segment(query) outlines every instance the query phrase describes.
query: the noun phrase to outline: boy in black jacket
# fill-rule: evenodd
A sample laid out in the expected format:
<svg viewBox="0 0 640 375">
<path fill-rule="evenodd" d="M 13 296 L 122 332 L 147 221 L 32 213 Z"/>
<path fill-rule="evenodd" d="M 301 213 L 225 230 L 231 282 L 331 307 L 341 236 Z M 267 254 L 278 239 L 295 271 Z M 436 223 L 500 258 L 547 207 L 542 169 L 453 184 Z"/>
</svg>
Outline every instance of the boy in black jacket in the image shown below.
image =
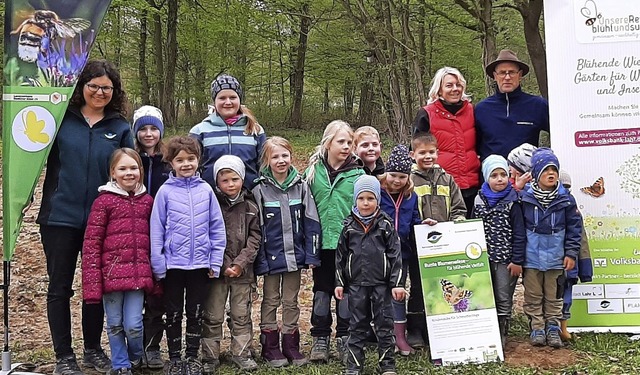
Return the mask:
<svg viewBox="0 0 640 375">
<path fill-rule="evenodd" d="M 395 375 L 393 320 L 391 297 L 400 302 L 404 297 L 405 291 L 400 283 L 402 270 L 399 237 L 390 218 L 379 209 L 380 195 L 380 185 L 376 177 L 365 175 L 359 177 L 354 184 L 354 206 L 350 215 L 345 219 L 336 254 L 336 283 L 335 294 L 337 299 L 343 299 L 343 293 L 348 293 L 348 303 L 351 314 L 347 345 L 348 351 L 345 375 L 359 375 L 364 366 L 364 346 L 369 328 L 369 312 L 373 311 L 373 319 L 378 342 L 380 372 L 384 375 Z"/>
</svg>

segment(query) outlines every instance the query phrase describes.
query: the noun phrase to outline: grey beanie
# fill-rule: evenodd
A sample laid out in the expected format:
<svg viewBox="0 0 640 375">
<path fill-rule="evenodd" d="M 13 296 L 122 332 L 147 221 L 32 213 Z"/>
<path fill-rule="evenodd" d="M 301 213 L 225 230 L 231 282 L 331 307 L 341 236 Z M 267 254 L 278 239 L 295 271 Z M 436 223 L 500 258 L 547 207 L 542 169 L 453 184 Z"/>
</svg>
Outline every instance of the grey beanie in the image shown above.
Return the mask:
<svg viewBox="0 0 640 375">
<path fill-rule="evenodd" d="M 214 180 L 217 180 L 218 172 L 224 169 L 228 169 L 232 170 L 238 174 L 242 178 L 243 182 L 245 178 L 245 165 L 243 161 L 239 157 L 232 155 L 223 155 L 214 163 L 213 170 L 213 176 Z"/>
<path fill-rule="evenodd" d="M 509 170 L 508 169 L 508 165 L 507 160 L 503 157 L 499 155 L 492 154 L 487 157 L 482 163 L 482 173 L 485 181 L 489 181 L 489 178 L 492 172 L 496 169 L 502 169 L 508 174 Z"/>
<path fill-rule="evenodd" d="M 521 173 L 525 173 L 531 171 L 532 166 L 531 159 L 533 152 L 538 148 L 528 143 L 523 143 L 523 144 L 515 148 L 508 154 L 507 158 L 509 165 L 513 167 Z"/>
<path fill-rule="evenodd" d="M 380 184 L 377 178 L 373 176 L 369 175 L 362 175 L 358 177 L 354 183 L 354 193 L 353 197 L 354 201 L 354 207 L 356 203 L 358 195 L 364 192 L 370 192 L 374 194 L 378 203 L 380 203 L 381 197 L 380 188 Z"/>
<path fill-rule="evenodd" d="M 211 84 L 211 96 L 214 101 L 219 92 L 226 89 L 230 89 L 236 92 L 242 103 L 243 97 L 243 91 L 241 86 L 238 80 L 234 77 L 230 75 L 226 74 L 221 74 L 214 79 Z"/>
</svg>

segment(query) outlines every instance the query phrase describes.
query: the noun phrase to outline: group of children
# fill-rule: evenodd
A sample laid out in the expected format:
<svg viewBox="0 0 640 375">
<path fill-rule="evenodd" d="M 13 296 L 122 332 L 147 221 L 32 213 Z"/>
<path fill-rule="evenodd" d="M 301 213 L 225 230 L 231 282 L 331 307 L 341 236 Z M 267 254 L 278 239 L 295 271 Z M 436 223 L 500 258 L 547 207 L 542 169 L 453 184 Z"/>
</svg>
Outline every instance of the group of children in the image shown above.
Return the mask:
<svg viewBox="0 0 640 375">
<path fill-rule="evenodd" d="M 501 333 L 506 337 L 516 279 L 524 271 L 525 311 L 531 321 L 531 343 L 559 347 L 560 322 L 569 308 L 562 304 L 566 271 L 572 271 L 579 256 L 582 224 L 573 196 L 558 183 L 559 163 L 550 149 L 537 149 L 531 157 L 531 182 L 518 188 L 515 184 L 523 179 L 503 157 L 491 155 L 481 165 L 485 181 L 473 207 L 467 208 L 455 180 L 437 165 L 438 147 L 436 138 L 430 133 L 415 134 L 409 151 L 405 145 L 395 145 L 385 165 L 382 161 L 380 136 L 374 128 L 365 125 L 354 133 L 348 123 L 338 120 L 329 123 L 303 175 L 292 164 L 292 145 L 282 137 L 265 138 L 264 130 L 241 102 L 242 91 L 237 79 L 224 74 L 212 82 L 213 114 L 192 129 L 189 137 L 173 137 L 164 145 L 162 115 L 156 107 L 144 106 L 135 112 L 133 125 L 137 150 L 118 149 L 111 158 L 111 179 L 103 188 L 90 213 L 83 254 L 83 297 L 90 302 L 104 300 L 114 373 L 125 375 L 138 365 L 164 369 L 167 374 L 213 374 L 219 364 L 225 312 L 229 317 L 231 361 L 244 371 L 258 368 L 251 354 L 253 339 L 251 307 L 256 295 L 256 276 L 263 276 L 260 330 L 261 356 L 271 367 L 308 364 L 308 360 L 300 351 L 298 294 L 301 286 L 301 269 L 310 268 L 313 274 L 312 342 L 310 361 L 328 361 L 332 328 L 331 299 L 336 298 L 336 345 L 348 375 L 360 374 L 364 365 L 364 346 L 374 325 L 379 355 L 379 369 L 383 375 L 395 375 L 394 351 L 407 356 L 427 341 L 427 334 L 418 263 L 412 232 L 413 225 L 463 220 L 468 210 L 484 220 Z M 162 332 L 166 330 L 169 361 L 164 365 L 159 349 Z M 182 313 L 186 314 L 185 358 L 182 352 Z M 411 279 L 408 301 L 405 292 L 407 276 Z M 282 305 L 281 326 L 275 312 Z"/>
</svg>

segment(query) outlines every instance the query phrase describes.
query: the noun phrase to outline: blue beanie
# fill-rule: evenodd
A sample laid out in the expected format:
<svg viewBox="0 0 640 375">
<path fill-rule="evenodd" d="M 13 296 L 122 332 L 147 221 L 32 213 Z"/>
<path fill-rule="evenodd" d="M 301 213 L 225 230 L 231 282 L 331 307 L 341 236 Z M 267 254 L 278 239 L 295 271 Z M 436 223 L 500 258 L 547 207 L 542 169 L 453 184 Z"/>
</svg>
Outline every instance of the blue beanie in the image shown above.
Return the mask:
<svg viewBox="0 0 640 375">
<path fill-rule="evenodd" d="M 508 174 L 509 169 L 507 160 L 503 156 L 493 154 L 488 156 L 482 163 L 482 173 L 485 181 L 488 181 L 491 174 L 494 170 L 499 168 L 503 169 Z"/>
<path fill-rule="evenodd" d="M 542 172 L 549 166 L 554 166 L 558 172 L 560 169 L 559 161 L 554 152 L 549 148 L 539 148 L 534 151 L 533 152 L 531 160 L 532 168 L 532 175 L 536 182 L 540 179 Z"/>
<path fill-rule="evenodd" d="M 363 192 L 370 192 L 374 194 L 378 203 L 380 203 L 380 184 L 377 178 L 373 176 L 369 175 L 362 175 L 355 180 L 354 187 L 354 193 L 353 197 L 355 206 L 358 196 Z"/>
<path fill-rule="evenodd" d="M 160 133 L 160 137 L 162 138 L 164 131 L 163 116 L 161 110 L 156 107 L 148 105 L 146 105 L 139 108 L 134 112 L 133 119 L 133 128 L 134 136 L 137 140 L 137 134 L 139 130 L 143 127 L 147 125 L 152 125 L 159 129 Z"/>
</svg>

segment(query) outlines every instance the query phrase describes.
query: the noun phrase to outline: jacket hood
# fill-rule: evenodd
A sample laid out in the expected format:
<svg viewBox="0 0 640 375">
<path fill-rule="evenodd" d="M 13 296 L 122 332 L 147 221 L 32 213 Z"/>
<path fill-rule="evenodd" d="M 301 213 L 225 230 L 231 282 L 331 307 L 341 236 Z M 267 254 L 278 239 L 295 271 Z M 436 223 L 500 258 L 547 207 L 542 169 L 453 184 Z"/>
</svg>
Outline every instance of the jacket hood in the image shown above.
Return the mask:
<svg viewBox="0 0 640 375">
<path fill-rule="evenodd" d="M 222 118 L 215 112 L 214 112 L 204 119 L 202 122 L 205 122 L 213 124 L 219 126 L 228 126 Z M 235 123 L 230 126 L 239 126 L 243 127 L 247 124 L 247 119 L 246 115 L 242 114 L 239 115 L 241 115 Z"/>
<path fill-rule="evenodd" d="M 129 196 L 130 193 L 121 188 L 115 181 L 110 181 L 106 184 L 101 186 L 98 189 L 99 192 L 110 192 L 119 195 L 125 196 Z M 146 193 L 146 187 L 140 182 L 138 186 L 134 192 L 133 196 L 138 196 Z"/>
<path fill-rule="evenodd" d="M 301 176 L 298 170 L 294 166 L 290 166 L 287 177 L 281 185 L 273 176 L 273 174 L 270 168 L 263 169 L 261 172 L 261 176 L 257 179 L 256 178 L 256 183 L 266 182 L 267 181 L 280 189 L 284 191 L 288 190 L 289 188 L 297 183 L 301 180 Z"/>
</svg>

